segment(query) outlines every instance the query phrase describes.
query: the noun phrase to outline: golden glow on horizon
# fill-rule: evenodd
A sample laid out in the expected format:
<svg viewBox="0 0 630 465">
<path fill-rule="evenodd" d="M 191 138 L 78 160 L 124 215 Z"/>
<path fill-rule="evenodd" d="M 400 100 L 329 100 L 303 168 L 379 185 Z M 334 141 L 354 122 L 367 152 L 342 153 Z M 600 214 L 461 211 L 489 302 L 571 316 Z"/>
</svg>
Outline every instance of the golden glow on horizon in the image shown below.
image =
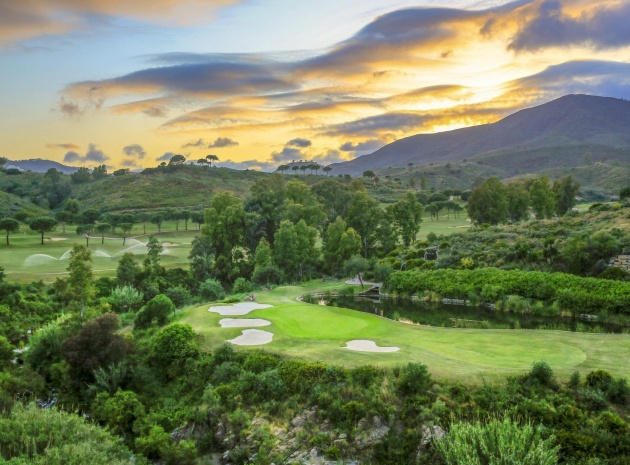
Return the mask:
<svg viewBox="0 0 630 465">
<path fill-rule="evenodd" d="M 192 161 L 214 152 L 223 161 L 257 161 L 266 168 L 285 162 L 287 157 L 320 158 L 324 163 L 350 158 L 396 139 L 423 132 L 441 132 L 495 121 L 510 113 L 573 92 L 602 92 L 613 82 L 630 82 L 630 72 L 613 67 L 630 59 L 630 45 L 600 46 L 591 39 L 565 45 L 563 37 L 542 38 L 532 32 L 528 37 L 526 26 L 545 14 L 543 0 L 528 3 L 481 11 L 419 10 L 379 17 L 356 35 L 320 53 L 296 54 L 307 58 L 279 61 L 260 56 L 195 56 L 188 61 L 161 64 L 124 75 L 73 83 L 63 89 L 55 111 L 38 116 L 37 129 L 21 127 L 9 120 L 5 124 L 4 142 L 20 158 L 39 156 L 62 160 L 64 148 L 44 148 L 63 142 L 77 145 L 81 156 L 93 142 L 108 155 L 107 165 L 156 166 L 156 159 L 166 153 L 182 153 Z M 593 19 L 604 8 L 623 8 L 628 2 L 614 0 L 599 2 L 567 0 L 553 16 L 579 25 L 584 18 Z M 139 143 L 148 155 L 131 159 L 123 153 L 123 147 Z M 303 146 L 286 144 L 293 139 L 308 139 L 312 144 Z M 366 151 L 342 149 L 358 145 Z M 100 164 L 85 159 L 85 166 Z"/>
</svg>

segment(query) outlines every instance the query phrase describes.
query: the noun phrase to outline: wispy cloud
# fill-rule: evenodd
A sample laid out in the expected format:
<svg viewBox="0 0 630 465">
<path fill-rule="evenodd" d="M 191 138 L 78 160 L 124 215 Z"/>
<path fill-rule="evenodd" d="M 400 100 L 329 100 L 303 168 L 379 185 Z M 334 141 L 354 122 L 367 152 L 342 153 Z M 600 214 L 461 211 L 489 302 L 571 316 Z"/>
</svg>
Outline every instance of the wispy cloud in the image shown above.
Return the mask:
<svg viewBox="0 0 630 465">
<path fill-rule="evenodd" d="M 71 143 L 48 143 L 47 142 L 46 147 L 50 149 L 61 149 L 69 151 L 76 151 L 80 149 L 80 148 L 77 144 Z"/>
</svg>

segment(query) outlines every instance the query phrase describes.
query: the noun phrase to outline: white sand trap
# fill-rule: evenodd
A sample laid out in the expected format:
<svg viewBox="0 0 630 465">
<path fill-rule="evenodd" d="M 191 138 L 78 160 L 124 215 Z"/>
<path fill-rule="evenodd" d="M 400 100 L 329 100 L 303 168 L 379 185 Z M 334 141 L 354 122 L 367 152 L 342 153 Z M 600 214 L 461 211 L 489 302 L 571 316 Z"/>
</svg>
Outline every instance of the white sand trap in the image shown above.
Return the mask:
<svg viewBox="0 0 630 465">
<path fill-rule="evenodd" d="M 271 325 L 270 321 L 263 319 L 240 319 L 226 318 L 219 321 L 220 326 L 226 328 L 251 327 L 262 327 Z"/>
<path fill-rule="evenodd" d="M 48 239 L 48 240 L 56 242 L 57 241 L 64 241 L 68 239 L 66 238 L 52 237 Z"/>
<path fill-rule="evenodd" d="M 236 316 L 245 315 L 255 310 L 267 308 L 272 307 L 272 305 L 263 304 L 259 304 L 254 302 L 242 302 L 232 305 L 222 306 L 218 306 L 210 307 L 209 310 L 211 312 L 218 313 L 225 316 Z"/>
<path fill-rule="evenodd" d="M 396 352 L 401 349 L 398 347 L 379 347 L 374 341 L 368 340 L 354 340 L 347 342 L 346 348 L 350 350 L 364 352 Z"/>
<path fill-rule="evenodd" d="M 242 335 L 235 338 L 227 341 L 233 344 L 243 346 L 247 346 L 260 345 L 267 344 L 271 342 L 273 337 L 273 333 L 266 331 L 254 329 L 247 329 L 242 331 Z"/>
</svg>

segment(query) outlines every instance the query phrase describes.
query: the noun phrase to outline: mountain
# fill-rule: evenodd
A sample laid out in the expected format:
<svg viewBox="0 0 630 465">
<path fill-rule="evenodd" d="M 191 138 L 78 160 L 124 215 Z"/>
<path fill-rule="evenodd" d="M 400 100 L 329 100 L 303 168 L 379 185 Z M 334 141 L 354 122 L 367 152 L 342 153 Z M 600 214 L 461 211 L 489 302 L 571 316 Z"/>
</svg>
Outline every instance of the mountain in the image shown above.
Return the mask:
<svg viewBox="0 0 630 465">
<path fill-rule="evenodd" d="M 477 161 L 507 168 L 526 169 L 530 172 L 536 172 L 555 167 L 581 165 L 586 152 L 591 152 L 593 161 L 607 161 L 612 157 L 625 163 L 630 162 L 630 101 L 612 98 L 583 95 L 568 95 L 536 107 L 519 111 L 495 123 L 476 126 L 440 133 L 415 135 L 393 142 L 370 154 L 359 157 L 351 161 L 331 165 L 333 174 L 361 175 L 366 170 L 378 171 L 390 167 L 403 167 L 412 163 L 417 166 L 465 161 Z"/>
<path fill-rule="evenodd" d="M 30 171 L 38 173 L 45 173 L 48 169 L 53 168 L 65 174 L 71 174 L 77 171 L 78 167 L 70 167 L 54 161 L 42 159 L 29 159 L 25 160 L 18 160 L 16 161 L 8 160 L 4 166 L 4 168 L 16 168 L 25 171 Z"/>
</svg>

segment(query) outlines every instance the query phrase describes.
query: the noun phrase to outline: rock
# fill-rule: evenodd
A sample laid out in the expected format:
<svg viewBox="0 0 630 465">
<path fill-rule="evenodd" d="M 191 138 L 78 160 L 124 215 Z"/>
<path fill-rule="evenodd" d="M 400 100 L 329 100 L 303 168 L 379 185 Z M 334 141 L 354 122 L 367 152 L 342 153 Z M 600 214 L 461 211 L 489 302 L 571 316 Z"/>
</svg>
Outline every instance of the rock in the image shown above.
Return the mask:
<svg viewBox="0 0 630 465">
<path fill-rule="evenodd" d="M 424 425 L 421 429 L 422 435 L 421 446 L 425 446 L 431 442 L 431 441 L 436 439 L 440 439 L 444 437 L 446 433 L 441 427 L 436 425 L 431 427 Z"/>
</svg>

